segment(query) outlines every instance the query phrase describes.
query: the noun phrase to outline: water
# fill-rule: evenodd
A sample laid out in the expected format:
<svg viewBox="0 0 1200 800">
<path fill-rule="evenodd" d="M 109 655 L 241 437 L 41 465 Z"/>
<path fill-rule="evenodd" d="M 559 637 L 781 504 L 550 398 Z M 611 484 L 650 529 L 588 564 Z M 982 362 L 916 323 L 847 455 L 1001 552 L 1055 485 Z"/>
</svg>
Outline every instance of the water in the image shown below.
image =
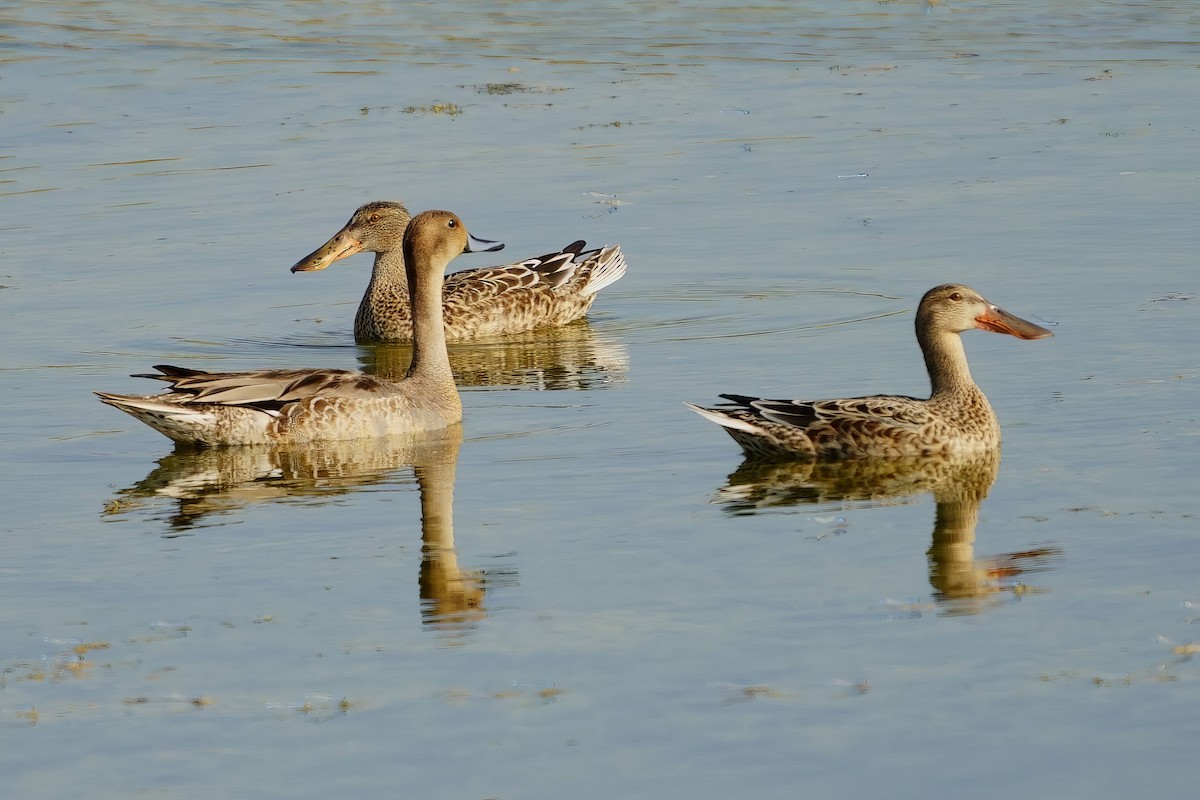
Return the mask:
<svg viewBox="0 0 1200 800">
<path fill-rule="evenodd" d="M 12 796 L 172 796 L 664 797 L 921 796 L 1184 797 L 1196 782 L 1196 514 L 1196 103 L 1192 103 L 1200 18 L 1192 3 L 1044 3 L 494 3 L 408 4 L 39 3 L 0 10 L 0 154 L 4 554 L 0 575 L 0 765 Z M 89 391 L 150 389 L 125 375 L 173 361 L 203 368 L 319 366 L 403 369 L 405 348 L 357 348 L 349 331 L 370 262 L 362 255 L 315 275 L 289 275 L 288 266 L 328 238 L 362 201 L 385 198 L 458 211 L 475 235 L 507 241 L 506 255 L 527 256 L 576 239 L 623 244 L 631 271 L 598 299 L 589 322 L 555 333 L 453 349 L 467 412 L 460 438 L 308 453 L 177 454 L 163 437 L 95 402 Z M 1051 326 L 1057 337 L 1032 343 L 974 332 L 965 346 L 1006 431 L 1003 462 L 966 473 L 925 468 L 884 476 L 745 471 L 729 437 L 680 406 L 727 392 L 807 397 L 926 389 L 910 313 L 927 287 L 964 281 L 1013 312 Z"/>
</svg>

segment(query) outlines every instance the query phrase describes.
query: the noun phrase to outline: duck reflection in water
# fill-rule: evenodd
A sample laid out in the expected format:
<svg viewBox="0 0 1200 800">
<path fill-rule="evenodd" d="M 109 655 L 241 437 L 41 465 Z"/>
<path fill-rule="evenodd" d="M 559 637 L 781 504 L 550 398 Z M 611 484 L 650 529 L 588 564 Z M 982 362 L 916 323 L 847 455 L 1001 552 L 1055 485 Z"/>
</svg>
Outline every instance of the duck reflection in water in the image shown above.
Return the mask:
<svg viewBox="0 0 1200 800">
<path fill-rule="evenodd" d="M 105 508 L 104 515 L 111 519 L 166 499 L 172 501 L 166 537 L 186 536 L 207 525 L 225 524 L 242 509 L 260 503 L 328 503 L 375 486 L 411 483 L 404 470 L 411 465 L 420 494 L 422 546 L 419 592 L 423 624 L 454 637 L 472 629 L 487 616 L 484 600 L 489 585 L 515 582 L 511 570 L 472 571 L 459 568 L 453 532 L 453 496 L 462 427 L 458 424 L 430 433 L 326 443 L 316 446 L 282 445 L 195 449 L 181 446 L 159 461 L 157 467 L 143 480 L 122 491 Z"/>
<path fill-rule="evenodd" d="M 425 459 L 413 466 L 420 493 L 422 540 L 422 557 L 419 578 L 422 617 L 425 624 L 444 632 L 454 634 L 472 629 L 486 617 L 485 599 L 487 576 L 482 571 L 464 570 L 459 567 L 453 533 L 453 496 L 461 431 L 459 427 L 457 438 L 441 457 Z"/>
<path fill-rule="evenodd" d="M 541 391 L 602 389 L 625 383 L 629 364 L 628 350 L 622 341 L 598 335 L 585 318 L 565 326 L 515 334 L 496 339 L 452 344 L 447 349 L 456 384 L 461 388 L 479 387 L 523 389 Z M 382 343 L 371 345 L 360 345 L 360 361 L 363 371 L 390 380 L 395 380 L 405 375 L 411 360 L 412 346 L 405 343 Z"/>
<path fill-rule="evenodd" d="M 929 491 L 936 503 L 932 542 L 927 552 L 933 596 L 945 613 L 955 615 L 980 613 L 1003 599 L 1040 591 L 1017 580 L 1020 575 L 1049 570 L 1062 551 L 1054 547 L 1037 547 L 1013 553 L 976 557 L 974 551 L 979 510 L 997 476 L 1000 460 L 1000 448 L 967 456 L 803 462 L 776 462 L 748 459 L 729 478 L 725 487 L 718 491 L 713 502 L 722 504 L 732 514 L 754 514 L 766 509 L 810 504 L 855 503 L 886 506 Z"/>
</svg>

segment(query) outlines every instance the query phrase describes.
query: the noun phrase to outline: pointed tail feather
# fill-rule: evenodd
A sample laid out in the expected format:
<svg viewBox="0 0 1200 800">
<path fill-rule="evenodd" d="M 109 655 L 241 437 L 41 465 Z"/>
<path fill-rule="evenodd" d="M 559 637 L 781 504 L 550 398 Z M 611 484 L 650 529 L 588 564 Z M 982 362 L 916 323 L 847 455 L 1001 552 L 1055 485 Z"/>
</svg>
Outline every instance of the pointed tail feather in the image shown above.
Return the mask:
<svg viewBox="0 0 1200 800">
<path fill-rule="evenodd" d="M 763 433 L 760 428 L 746 421 L 729 416 L 719 410 L 701 407 L 690 403 L 684 402 L 686 406 L 704 418 L 727 429 L 742 431 L 754 434 Z"/>
<path fill-rule="evenodd" d="M 153 369 L 158 370 L 158 373 L 142 373 L 132 374 L 131 377 L 144 378 L 171 382 L 185 378 L 208 374 L 205 371 L 183 367 L 179 367 L 170 365 L 153 365 Z"/>
</svg>

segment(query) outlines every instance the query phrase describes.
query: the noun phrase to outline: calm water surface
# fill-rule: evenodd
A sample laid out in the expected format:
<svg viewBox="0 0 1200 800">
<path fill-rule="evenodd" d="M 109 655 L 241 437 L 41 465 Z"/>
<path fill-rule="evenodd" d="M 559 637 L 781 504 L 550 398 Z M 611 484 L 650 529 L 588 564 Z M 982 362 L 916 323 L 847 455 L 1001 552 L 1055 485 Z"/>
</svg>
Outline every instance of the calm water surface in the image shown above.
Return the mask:
<svg viewBox="0 0 1200 800">
<path fill-rule="evenodd" d="M 50 2 L 0 8 L 0 267 L 4 557 L 0 561 L 0 770 L 10 797 L 184 797 L 658 798 L 1191 796 L 1198 779 L 1200 588 L 1197 578 L 1198 243 L 1200 10 L 1188 2 L 811 2 L 798 3 L 522 2 L 279 4 Z M 406 348 L 357 348 L 349 331 L 370 262 L 361 255 L 320 274 L 290 275 L 287 268 L 334 233 L 362 201 L 386 198 L 458 211 L 476 235 L 505 240 L 514 259 L 579 239 L 623 244 L 630 274 L 602 294 L 589 320 L 553 333 L 453 348 L 467 419 L 444 437 L 307 451 L 175 452 L 162 436 L 94 401 L 90 391 L 152 389 L 127 374 L 172 361 L 202 368 L 325 366 L 403 371 Z M 965 346 L 1006 431 L 1002 463 L 897 464 L 881 475 L 843 468 L 745 467 L 729 437 L 680 406 L 728 391 L 795 397 L 927 390 L 910 316 L 922 292 L 952 279 L 1057 332 L 1038 343 L 971 332 Z"/>
</svg>

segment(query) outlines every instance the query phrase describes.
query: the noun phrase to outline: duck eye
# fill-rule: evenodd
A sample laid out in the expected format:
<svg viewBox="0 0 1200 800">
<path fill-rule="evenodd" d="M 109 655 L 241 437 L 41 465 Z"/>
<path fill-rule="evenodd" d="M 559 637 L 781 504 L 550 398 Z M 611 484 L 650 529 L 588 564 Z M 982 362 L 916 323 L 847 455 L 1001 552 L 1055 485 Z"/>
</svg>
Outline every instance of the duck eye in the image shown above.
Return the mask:
<svg viewBox="0 0 1200 800">
<path fill-rule="evenodd" d="M 961 301 L 962 297 L 961 293 L 955 292 L 950 295 L 950 299 L 954 301 Z"/>
<path fill-rule="evenodd" d="M 457 222 L 453 219 L 449 219 L 447 224 L 449 228 L 453 228 L 457 227 Z"/>
<path fill-rule="evenodd" d="M 380 214 L 377 212 L 372 212 L 368 217 L 368 222 L 373 223 L 378 222 L 380 218 Z"/>
</svg>

